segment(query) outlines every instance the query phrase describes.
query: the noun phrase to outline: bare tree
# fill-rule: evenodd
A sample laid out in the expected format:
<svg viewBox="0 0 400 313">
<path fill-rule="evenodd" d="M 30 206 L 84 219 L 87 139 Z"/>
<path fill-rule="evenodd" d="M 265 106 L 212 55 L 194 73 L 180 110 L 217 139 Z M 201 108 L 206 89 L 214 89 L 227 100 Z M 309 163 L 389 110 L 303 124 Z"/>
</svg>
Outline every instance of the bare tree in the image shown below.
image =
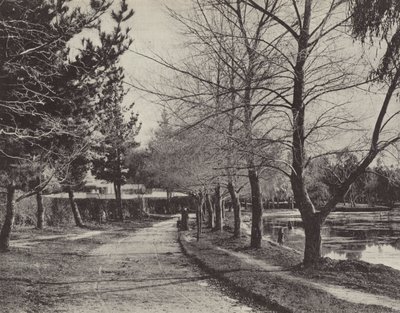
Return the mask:
<svg viewBox="0 0 400 313">
<path fill-rule="evenodd" d="M 316 208 L 310 199 L 306 185 L 308 158 L 306 147 L 310 144 L 310 136 L 325 126 L 333 130 L 353 121 L 344 119 L 342 124 L 338 121 L 315 124 L 307 130 L 306 112 L 310 113 L 310 105 L 325 98 L 331 94 L 359 85 L 368 81 L 364 72 L 360 74 L 364 79 L 353 80 L 349 77 L 357 75 L 356 62 L 351 69 L 351 74 L 344 66 L 348 60 L 335 51 L 328 49 L 344 43 L 343 39 L 339 40 L 338 33 L 341 37 L 347 30 L 343 27 L 353 19 L 363 15 L 363 9 L 356 4 L 354 11 L 347 15 L 348 2 L 332 0 L 327 3 L 321 3 L 310 0 L 306 0 L 299 2 L 293 1 L 279 12 L 275 12 L 262 1 L 244 0 L 253 8 L 264 13 L 274 20 L 282 33 L 286 33 L 289 44 L 283 47 L 277 46 L 282 52 L 290 66 L 293 83 L 292 90 L 293 98 L 289 101 L 291 109 L 292 121 L 292 160 L 290 178 L 296 204 L 301 213 L 306 236 L 304 259 L 305 265 L 311 265 L 318 261 L 321 256 L 321 227 L 329 214 L 348 191 L 351 185 L 366 169 L 380 152 L 398 139 L 397 135 L 381 140 L 380 136 L 392 117 L 385 119 L 387 109 L 398 85 L 400 74 L 396 66 L 385 68 L 384 64 L 396 64 L 397 56 L 396 51 L 391 50 L 391 43 L 382 64 L 383 71 L 378 71 L 378 78 L 388 86 L 386 95 L 375 123 L 370 141 L 370 146 L 355 169 L 344 178 L 331 197 L 322 207 Z M 358 28 L 358 36 L 374 30 L 370 15 L 365 15 L 363 20 L 366 26 Z M 328 55 L 332 56 L 328 63 L 324 58 Z M 385 29 L 383 25 L 378 22 L 378 29 Z M 327 116 L 327 109 L 318 121 Z M 296 52 L 292 54 L 292 46 Z M 380 16 L 379 22 L 384 19 Z M 322 51 L 330 52 L 322 54 Z M 390 11 L 395 4 L 390 7 Z"/>
<path fill-rule="evenodd" d="M 275 143 L 271 138 L 271 132 L 276 131 L 271 122 L 281 113 L 276 105 L 280 98 L 288 89 L 277 84 L 273 89 L 272 73 L 281 68 L 276 67 L 276 52 L 260 38 L 269 30 L 271 20 L 266 14 L 257 12 L 244 3 L 232 6 L 233 11 L 225 10 L 222 4 L 212 1 L 194 1 L 193 15 L 185 16 L 172 12 L 173 17 L 184 26 L 193 54 L 180 66 L 168 62 L 159 56 L 147 57 L 177 73 L 173 82 L 169 82 L 165 90 L 155 90 L 149 91 L 160 97 L 180 119 L 182 130 L 200 126 L 215 134 L 211 143 L 225 159 L 218 166 L 222 177 L 226 177 L 235 210 L 235 236 L 240 234 L 240 204 L 237 198 L 236 178 L 237 172 L 247 170 L 252 194 L 252 235 L 251 246 L 257 247 L 261 246 L 262 230 L 262 197 L 258 172 L 262 168 L 274 162 L 273 153 L 267 153 Z"/>
</svg>

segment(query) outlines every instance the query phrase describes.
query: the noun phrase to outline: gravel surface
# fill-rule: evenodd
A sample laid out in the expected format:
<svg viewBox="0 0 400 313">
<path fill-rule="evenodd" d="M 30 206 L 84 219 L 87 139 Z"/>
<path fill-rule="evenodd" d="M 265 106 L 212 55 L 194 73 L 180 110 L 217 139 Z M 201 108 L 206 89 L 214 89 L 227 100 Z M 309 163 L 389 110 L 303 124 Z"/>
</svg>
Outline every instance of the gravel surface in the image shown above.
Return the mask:
<svg viewBox="0 0 400 313">
<path fill-rule="evenodd" d="M 189 259 L 182 254 L 177 239 L 177 234 L 174 220 L 168 220 L 156 224 L 152 227 L 140 230 L 110 244 L 104 244 L 95 250 L 83 260 L 87 265 L 79 278 L 68 279 L 57 284 L 58 299 L 51 308 L 51 312 L 74 312 L 78 313 L 107 312 L 194 312 L 198 313 L 223 312 L 235 313 L 250 312 L 272 312 L 256 306 L 246 301 L 234 299 L 235 296 L 226 291 L 213 280 L 191 263 Z"/>
</svg>

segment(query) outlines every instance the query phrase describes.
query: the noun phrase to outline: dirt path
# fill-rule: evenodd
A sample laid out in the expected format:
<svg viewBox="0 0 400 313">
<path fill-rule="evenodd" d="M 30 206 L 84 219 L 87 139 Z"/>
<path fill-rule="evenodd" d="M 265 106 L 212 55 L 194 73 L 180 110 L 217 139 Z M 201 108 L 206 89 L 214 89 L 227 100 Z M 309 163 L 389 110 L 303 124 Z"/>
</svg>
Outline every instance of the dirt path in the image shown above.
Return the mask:
<svg viewBox="0 0 400 313">
<path fill-rule="evenodd" d="M 177 234 L 174 220 L 159 222 L 153 227 L 143 229 L 111 244 L 106 244 L 93 251 L 84 261 L 89 265 L 85 267 L 85 271 L 80 278 L 68 278 L 63 282 L 54 283 L 54 289 L 52 293 L 57 299 L 53 304 L 50 312 L 64 312 L 85 313 L 100 312 L 104 313 L 115 312 L 169 312 L 173 313 L 180 312 L 206 313 L 213 312 L 230 312 L 234 313 L 251 312 L 269 312 L 259 308 L 251 307 L 231 298 L 217 286 L 202 272 L 197 269 L 181 252 L 177 240 Z"/>
<path fill-rule="evenodd" d="M 58 235 L 52 235 L 38 236 L 31 240 L 32 239 L 27 239 L 13 240 L 11 243 L 11 247 L 16 248 L 24 248 L 40 244 L 44 241 L 49 240 L 55 240 L 60 239 L 69 240 L 73 241 L 92 237 L 97 236 L 103 233 L 105 231 L 88 231 L 80 234 Z"/>
</svg>

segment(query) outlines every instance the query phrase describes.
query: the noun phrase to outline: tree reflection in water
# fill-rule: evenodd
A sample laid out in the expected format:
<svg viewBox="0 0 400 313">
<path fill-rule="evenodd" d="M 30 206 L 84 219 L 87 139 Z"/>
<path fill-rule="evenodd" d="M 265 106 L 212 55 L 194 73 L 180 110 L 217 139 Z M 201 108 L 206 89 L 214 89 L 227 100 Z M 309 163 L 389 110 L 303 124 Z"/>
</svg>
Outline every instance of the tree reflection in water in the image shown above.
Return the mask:
<svg viewBox="0 0 400 313">
<path fill-rule="evenodd" d="M 323 244 L 322 255 L 335 259 L 361 260 L 373 263 L 380 263 L 400 269 L 400 226 L 400 209 L 387 212 L 345 213 L 334 213 L 327 221 L 322 231 Z M 284 244 L 295 249 L 302 250 L 304 245 L 304 232 L 302 227 L 302 223 L 298 215 L 293 215 L 289 216 L 276 213 L 276 215 L 268 214 L 264 222 L 264 234 L 269 240 L 277 241 L 279 230 L 283 228 L 285 235 L 285 240 Z"/>
</svg>

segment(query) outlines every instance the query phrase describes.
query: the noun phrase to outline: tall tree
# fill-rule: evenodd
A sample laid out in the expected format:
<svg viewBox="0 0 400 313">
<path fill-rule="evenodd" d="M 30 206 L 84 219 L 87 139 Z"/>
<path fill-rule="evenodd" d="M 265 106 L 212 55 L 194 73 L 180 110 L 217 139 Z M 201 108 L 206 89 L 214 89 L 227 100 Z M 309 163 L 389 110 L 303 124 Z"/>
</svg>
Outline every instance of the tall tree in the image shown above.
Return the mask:
<svg viewBox="0 0 400 313">
<path fill-rule="evenodd" d="M 98 178 L 113 182 L 117 202 L 118 218 L 123 219 L 121 190 L 121 186 L 125 183 L 126 179 L 125 157 L 128 149 L 138 145 L 134 139 L 140 128 L 138 124 L 138 117 L 132 114 L 129 120 L 125 122 L 124 113 L 132 108 L 133 105 L 124 110 L 122 106 L 124 97 L 126 93 L 123 81 L 124 79 L 123 68 L 118 65 L 119 58 L 124 52 L 128 50 L 132 42 L 129 34 L 130 28 L 123 29 L 123 24 L 132 17 L 134 13 L 127 5 L 126 0 L 122 0 L 120 8 L 116 11 L 112 11 L 112 18 L 116 25 L 111 34 L 104 32 L 100 32 L 100 45 L 94 48 L 95 53 L 99 55 L 101 59 L 108 60 L 104 65 L 105 69 L 103 79 L 103 83 L 99 91 L 101 95 L 97 104 L 97 120 L 98 124 L 97 133 L 100 135 L 94 148 L 95 154 L 93 160 L 93 165 L 92 172 Z M 89 40 L 87 44 L 94 46 Z"/>
<path fill-rule="evenodd" d="M 328 3 L 318 2 L 311 0 L 293 1 L 279 12 L 273 12 L 270 7 L 263 6 L 260 1 L 245 0 L 250 6 L 268 15 L 288 38 L 284 46 L 275 46 L 282 52 L 290 67 L 293 82 L 292 89 L 293 98 L 287 101 L 291 106 L 292 124 L 292 162 L 290 170 L 290 178 L 296 204 L 300 211 L 304 225 L 306 238 L 304 256 L 304 264 L 314 265 L 321 258 L 321 227 L 338 202 L 342 200 L 350 187 L 367 168 L 380 152 L 398 140 L 398 133 L 381 139 L 384 130 L 393 117 L 387 115 L 389 105 L 398 87 L 400 75 L 398 64 L 399 56 L 399 32 L 396 21 L 399 14 L 398 1 L 350 1 L 333 0 Z M 378 37 L 388 40 L 388 47 L 379 65 L 368 78 L 377 83 L 388 86 L 372 131 L 369 147 L 356 167 L 342 180 L 328 200 L 317 209 L 309 196 L 306 184 L 307 167 L 310 153 L 309 145 L 312 138 L 311 133 L 317 133 L 325 124 L 334 132 L 334 118 L 321 124 L 328 111 L 319 119 L 319 126 L 308 127 L 306 118 L 310 116 L 312 103 L 321 102 L 326 96 L 369 80 L 365 75 L 363 80 L 354 81 L 350 79 L 351 74 L 358 74 L 355 61 L 350 74 L 343 66 L 336 71 L 338 65 L 344 64 L 349 61 L 334 49 L 346 42 L 343 36 L 342 27 L 352 21 L 355 38 Z M 327 63 L 325 58 L 327 51 L 331 57 Z M 350 3 L 350 14 L 345 15 L 348 5 Z M 296 51 L 295 59 L 292 58 L 293 47 Z M 332 109 L 338 108 L 337 103 Z"/>
<path fill-rule="evenodd" d="M 272 154 L 260 152 L 269 150 L 274 143 L 269 137 L 271 126 L 270 122 L 276 114 L 272 109 L 276 100 L 285 89 L 278 87 L 272 88 L 271 73 L 274 69 L 276 54 L 261 38 L 270 26 L 270 19 L 266 14 L 251 10 L 244 2 L 231 4 L 232 11 L 226 9 L 221 1 L 193 1 L 194 7 L 192 14 L 187 16 L 172 12 L 173 17 L 185 27 L 189 38 L 187 44 L 193 53 L 183 65 L 176 65 L 156 57 L 151 59 L 175 71 L 173 87 L 169 81 L 167 90 L 150 91 L 160 96 L 172 109 L 179 119 L 183 131 L 192 127 L 202 128 L 213 134 L 210 146 L 214 146 L 215 152 L 221 160 L 215 164 L 220 176 L 226 177 L 227 185 L 231 190 L 232 202 L 235 203 L 236 235 L 240 232 L 240 206 L 238 206 L 236 180 L 238 171 L 247 170 L 252 196 L 252 227 L 251 246 L 257 247 L 261 246 L 262 230 L 262 196 L 260 186 L 259 171 L 273 160 Z"/>
<path fill-rule="evenodd" d="M 128 122 L 124 120 L 124 114 L 121 108 L 121 97 L 117 101 L 108 103 L 108 107 L 104 110 L 105 119 L 100 129 L 100 134 L 97 143 L 94 147 L 94 156 L 92 162 L 92 172 L 96 178 L 105 180 L 113 183 L 115 195 L 117 202 L 118 219 L 123 220 L 122 201 L 121 186 L 126 183 L 128 170 L 125 160 L 129 150 L 138 146 L 135 137 L 140 129 L 140 125 L 138 125 L 138 116 L 132 114 Z M 106 88 L 104 92 L 113 92 Z M 123 81 L 119 81 L 120 87 Z"/>
<path fill-rule="evenodd" d="M 28 182 L 24 179 L 23 170 L 30 168 L 34 159 L 40 152 L 52 153 L 51 147 L 43 145 L 43 140 L 50 140 L 54 136 L 67 131 L 62 114 L 65 107 L 69 105 L 68 101 L 59 101 L 61 98 L 53 87 L 53 81 L 60 74 L 67 59 L 68 42 L 85 28 L 90 28 L 96 25 L 99 18 L 110 5 L 107 1 L 97 0 L 91 1 L 87 11 L 83 12 L 77 8 L 73 9 L 68 5 L 68 1 L 60 0 L 56 3 L 42 0 L 31 1 L 23 0 L 14 1 L 6 0 L 0 3 L 0 90 L 1 117 L 0 148 L 3 183 L 7 190 L 8 196 L 6 217 L 0 235 L 0 250 L 8 250 L 11 227 L 13 222 L 14 203 L 24 197 L 36 193 L 45 186 L 46 182 L 39 184 L 25 195 L 15 199 L 15 188 L 24 189 Z"/>
<path fill-rule="evenodd" d="M 63 112 L 68 121 L 68 126 L 74 130 L 73 136 L 68 133 L 58 137 L 57 145 L 60 151 L 56 155 L 58 173 L 61 184 L 69 194 L 71 206 L 77 226 L 83 226 L 79 211 L 74 198 L 74 190 L 79 189 L 82 185 L 92 159 L 92 149 L 99 143 L 93 137 L 96 131 L 103 135 L 110 131 L 118 138 L 119 152 L 121 160 L 121 171 L 123 166 L 123 149 L 134 147 L 136 143 L 128 141 L 122 144 L 121 140 L 125 140 L 129 131 L 126 127 L 136 127 L 137 116 L 132 116 L 129 122 L 125 123 L 121 114 L 121 106 L 125 91 L 123 87 L 123 78 L 122 68 L 117 66 L 119 60 L 129 47 L 132 41 L 129 35 L 130 28 L 123 29 L 123 24 L 133 16 L 133 10 L 129 9 L 126 1 L 120 1 L 118 11 L 112 11 L 109 17 L 115 25 L 111 32 L 102 30 L 102 23 L 97 24 L 96 28 L 99 38 L 99 42 L 95 44 L 91 38 L 83 38 L 83 44 L 78 53 L 68 64 L 62 74 L 58 79 L 57 89 L 58 93 L 71 100 L 72 104 L 69 111 Z M 121 133 L 117 133 L 117 129 L 109 129 L 107 123 L 112 119 L 117 127 L 121 127 Z M 135 131 L 131 130 L 130 135 L 135 135 Z M 106 153 L 103 149 L 102 153 Z"/>
</svg>

